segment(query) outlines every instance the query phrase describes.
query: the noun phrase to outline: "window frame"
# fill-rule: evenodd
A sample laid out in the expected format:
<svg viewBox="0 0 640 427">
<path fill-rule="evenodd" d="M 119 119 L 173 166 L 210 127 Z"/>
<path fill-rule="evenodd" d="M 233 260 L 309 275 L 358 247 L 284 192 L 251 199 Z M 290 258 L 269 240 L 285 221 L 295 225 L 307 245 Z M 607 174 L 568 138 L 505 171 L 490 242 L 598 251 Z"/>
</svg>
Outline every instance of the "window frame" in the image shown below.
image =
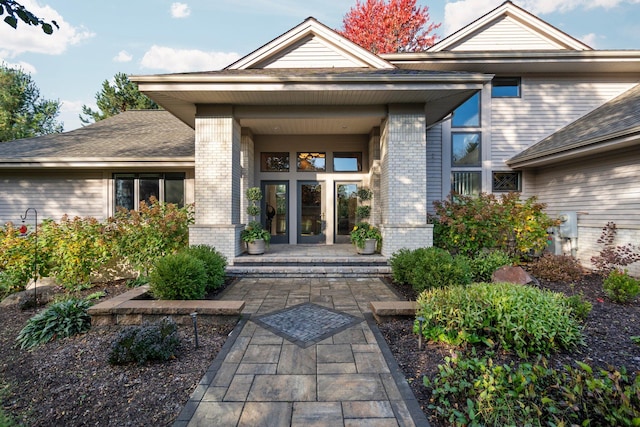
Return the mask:
<svg viewBox="0 0 640 427">
<path fill-rule="evenodd" d="M 492 171 L 491 176 L 491 182 L 492 192 L 497 193 L 520 192 L 522 191 L 522 173 L 519 171 Z M 516 176 L 517 183 L 516 189 L 500 189 L 496 188 L 496 174 L 512 174 Z"/>
<path fill-rule="evenodd" d="M 522 98 L 522 81 L 521 77 L 505 76 L 503 77 L 493 77 L 491 84 L 491 98 Z M 494 92 L 495 87 L 515 87 L 518 94 L 512 95 L 499 95 Z M 508 85 L 507 82 L 515 82 L 515 84 Z M 503 83 L 497 85 L 495 83 Z"/>
<path fill-rule="evenodd" d="M 343 152 L 339 151 L 338 152 L 334 151 L 332 154 L 332 168 L 333 172 L 342 173 L 359 173 L 363 171 L 363 167 L 362 160 L 363 154 L 362 152 L 348 151 Z M 336 162 L 335 162 L 337 158 L 349 159 L 352 158 L 356 159 L 357 165 L 357 170 L 349 170 L 345 169 L 341 170 L 336 168 Z"/>
<path fill-rule="evenodd" d="M 482 121 L 481 113 L 482 107 L 482 99 L 481 92 L 477 92 L 470 97 L 456 108 L 453 112 L 451 119 L 451 128 L 480 128 Z M 458 110 L 470 102 L 474 97 L 477 97 L 477 124 L 456 124 L 455 114 L 457 110 Z"/>
<path fill-rule="evenodd" d="M 453 192 L 455 191 L 458 194 L 468 196 L 475 196 L 479 195 L 482 191 L 482 171 L 475 169 L 473 170 L 452 170 L 450 177 L 451 186 L 450 191 Z M 454 176 L 457 174 L 472 174 L 477 176 L 478 192 L 477 194 L 471 193 L 464 193 L 458 192 L 455 188 L 455 181 Z"/>
<path fill-rule="evenodd" d="M 451 168 L 465 168 L 482 167 L 482 131 L 477 131 L 451 132 L 451 154 L 450 152 L 451 160 Z M 478 162 L 471 164 L 456 164 L 454 161 L 454 152 L 455 144 L 454 137 L 458 135 L 471 135 L 474 134 L 478 136 L 478 147 L 477 145 L 478 153 Z"/>
<path fill-rule="evenodd" d="M 291 160 L 290 162 L 291 157 L 289 152 L 281 152 L 270 151 L 266 152 L 261 152 L 260 155 L 261 156 L 260 163 L 260 172 L 274 172 L 278 173 L 283 172 L 289 172 L 291 168 Z M 282 158 L 286 157 L 286 168 L 280 169 L 267 169 L 267 158 L 270 157 L 282 157 Z"/>
<path fill-rule="evenodd" d="M 319 172 L 327 172 L 327 151 L 306 151 L 304 152 L 296 152 L 296 168 L 297 172 L 312 172 L 310 173 Z M 322 168 L 315 167 L 307 168 L 301 167 L 301 162 L 305 159 L 301 159 L 301 154 L 307 154 L 313 158 L 321 159 L 324 160 L 324 167 Z"/>
<path fill-rule="evenodd" d="M 180 208 L 186 205 L 186 172 L 138 172 L 134 173 L 128 172 L 112 172 L 113 188 L 113 192 L 112 205 L 115 213 L 120 207 L 130 210 L 126 207 L 118 204 L 118 180 L 130 180 L 133 184 L 133 194 L 131 194 L 132 200 L 133 210 L 138 210 L 141 202 L 140 197 L 140 180 L 149 179 L 157 175 L 158 185 L 158 200 L 164 204 L 167 197 L 167 192 L 166 181 L 182 181 L 182 203 L 176 203 Z"/>
</svg>

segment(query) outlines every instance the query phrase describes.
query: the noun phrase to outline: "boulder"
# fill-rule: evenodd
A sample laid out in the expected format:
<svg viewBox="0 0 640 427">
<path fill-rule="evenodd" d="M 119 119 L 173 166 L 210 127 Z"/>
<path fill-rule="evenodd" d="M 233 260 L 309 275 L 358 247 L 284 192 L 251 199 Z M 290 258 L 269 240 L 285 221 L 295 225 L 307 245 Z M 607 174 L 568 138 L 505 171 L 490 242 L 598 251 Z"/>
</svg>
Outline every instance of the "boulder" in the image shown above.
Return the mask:
<svg viewBox="0 0 640 427">
<path fill-rule="evenodd" d="M 518 266 L 503 266 L 495 271 L 492 275 L 492 282 L 496 283 L 500 282 L 500 283 L 504 282 L 518 284 L 523 285 L 534 282 L 534 280 L 525 270 Z"/>
<path fill-rule="evenodd" d="M 37 278 L 39 279 L 35 283 L 33 279 L 29 280 L 29 281 L 26 287 L 26 291 L 34 288 L 34 286 L 37 288 L 45 286 L 55 286 L 57 285 L 55 279 L 56 278 L 48 277 Z"/>
<path fill-rule="evenodd" d="M 45 285 L 41 286 L 38 284 L 35 290 L 31 289 L 14 293 L 8 296 L 0 302 L 0 307 L 6 307 L 16 305 L 23 310 L 35 307 L 35 302 L 34 298 L 37 298 L 37 302 L 38 306 L 45 305 L 52 301 L 59 289 L 56 285 Z"/>
</svg>

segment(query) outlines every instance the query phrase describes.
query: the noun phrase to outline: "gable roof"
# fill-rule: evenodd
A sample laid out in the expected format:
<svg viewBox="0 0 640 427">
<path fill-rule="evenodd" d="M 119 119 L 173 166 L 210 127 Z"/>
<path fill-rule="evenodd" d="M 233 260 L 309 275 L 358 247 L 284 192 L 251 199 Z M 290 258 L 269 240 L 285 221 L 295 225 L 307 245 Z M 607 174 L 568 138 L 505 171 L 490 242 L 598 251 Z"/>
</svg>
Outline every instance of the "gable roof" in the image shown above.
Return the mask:
<svg viewBox="0 0 640 427">
<path fill-rule="evenodd" d="M 283 68 L 285 63 L 287 68 L 306 68 L 355 67 L 383 69 L 394 69 L 393 65 L 349 40 L 318 21 L 314 17 L 309 17 L 300 24 L 225 68 L 229 70 L 238 70 L 256 68 Z M 316 60 L 305 60 L 302 58 L 312 58 L 316 56 Z"/>
<path fill-rule="evenodd" d="M 640 83 L 629 90 L 544 139 L 528 148 L 510 159 L 506 163 L 513 168 L 545 165 L 565 159 L 594 153 L 615 148 L 621 148 L 634 145 L 640 145 Z"/>
<path fill-rule="evenodd" d="M 162 110 L 130 110 L 75 130 L 0 143 L 0 167 L 57 167 L 91 165 L 129 165 L 136 164 L 172 166 L 193 166 L 195 153 L 195 137 L 193 129 L 166 111 Z"/>
<path fill-rule="evenodd" d="M 479 50 L 485 51 L 514 50 L 592 50 L 592 48 L 512 3 L 511 1 L 507 1 L 493 10 L 427 49 L 428 52 Z M 517 42 L 512 40 L 515 33 L 519 35 Z"/>
</svg>

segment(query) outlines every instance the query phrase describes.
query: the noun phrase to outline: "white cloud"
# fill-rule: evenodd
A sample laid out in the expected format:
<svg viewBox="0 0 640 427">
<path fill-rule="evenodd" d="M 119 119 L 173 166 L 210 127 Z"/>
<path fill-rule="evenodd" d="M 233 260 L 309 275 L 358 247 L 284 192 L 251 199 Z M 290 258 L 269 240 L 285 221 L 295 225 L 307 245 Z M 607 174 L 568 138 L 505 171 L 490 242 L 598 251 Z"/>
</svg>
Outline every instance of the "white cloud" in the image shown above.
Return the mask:
<svg viewBox="0 0 640 427">
<path fill-rule="evenodd" d="M 6 61 L 2 56 L 2 52 L 0 52 L 0 64 L 2 64 L 8 68 L 17 69 L 21 70 L 26 73 L 30 75 L 37 74 L 37 69 L 32 64 L 22 61 L 14 62 Z"/>
<path fill-rule="evenodd" d="M 130 62 L 133 58 L 131 54 L 124 50 L 121 50 L 113 59 L 114 62 Z"/>
<path fill-rule="evenodd" d="M 144 68 L 163 70 L 170 72 L 188 72 L 218 70 L 236 61 L 240 56 L 234 52 L 206 52 L 198 50 L 175 49 L 173 48 L 154 45 L 144 54 L 140 65 Z"/>
<path fill-rule="evenodd" d="M 27 52 L 57 55 L 61 54 L 71 45 L 75 45 L 96 35 L 84 27 L 74 27 L 70 24 L 54 9 L 49 6 L 41 6 L 33 0 L 24 0 L 20 2 L 31 12 L 48 22 L 55 20 L 60 28 L 54 28 L 53 34 L 49 35 L 45 34 L 40 27 L 30 26 L 19 20 L 17 30 L 2 22 L 0 24 L 0 40 L 2 40 L 2 54 L 11 57 Z"/>
<path fill-rule="evenodd" d="M 594 33 L 590 33 L 579 37 L 580 42 L 581 41 L 592 48 L 596 49 L 597 42 L 598 35 Z"/>
<path fill-rule="evenodd" d="M 184 18 L 189 16 L 191 12 L 190 7 L 185 3 L 176 2 L 171 4 L 171 16 L 174 18 Z"/>
<path fill-rule="evenodd" d="M 479 17 L 487 13 L 502 4 L 504 0 L 460 0 L 446 3 L 445 10 L 443 28 L 444 35 L 447 36 L 467 25 Z M 609 9 L 624 3 L 638 4 L 640 0 L 565 0 L 561 1 L 555 0 L 520 0 L 513 2 L 534 15 L 542 15 L 557 12 L 563 13 L 578 9 L 585 9 L 602 8 Z"/>
<path fill-rule="evenodd" d="M 79 118 L 82 111 L 82 106 L 87 105 L 96 111 L 97 107 L 94 100 L 90 102 L 86 102 L 75 100 L 62 100 L 61 102 L 60 113 L 58 117 L 59 121 L 63 122 L 64 126 L 64 131 L 68 131 L 82 127 L 82 123 Z"/>
</svg>

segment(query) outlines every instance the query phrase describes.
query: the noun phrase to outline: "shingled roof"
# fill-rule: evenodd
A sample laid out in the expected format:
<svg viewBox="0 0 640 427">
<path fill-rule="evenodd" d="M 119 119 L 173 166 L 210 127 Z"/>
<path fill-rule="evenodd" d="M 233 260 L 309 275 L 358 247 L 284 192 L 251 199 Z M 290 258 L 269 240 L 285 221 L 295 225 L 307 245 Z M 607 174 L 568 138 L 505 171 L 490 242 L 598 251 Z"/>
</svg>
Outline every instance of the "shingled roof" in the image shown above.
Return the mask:
<svg viewBox="0 0 640 427">
<path fill-rule="evenodd" d="M 640 145 L 640 84 L 639 84 L 584 116 L 530 147 L 508 160 L 507 164 L 512 167 L 526 166 L 525 163 L 563 154 L 569 155 L 581 149 L 595 148 L 604 144 L 610 144 L 619 141 L 631 142 Z"/>
<path fill-rule="evenodd" d="M 194 130 L 165 110 L 130 110 L 78 129 L 62 133 L 52 134 L 0 143 L 0 163 L 29 162 L 46 160 L 53 161 L 69 160 L 82 161 L 107 161 L 140 160 L 150 162 L 156 160 L 194 161 L 195 153 L 195 137 Z"/>
</svg>

